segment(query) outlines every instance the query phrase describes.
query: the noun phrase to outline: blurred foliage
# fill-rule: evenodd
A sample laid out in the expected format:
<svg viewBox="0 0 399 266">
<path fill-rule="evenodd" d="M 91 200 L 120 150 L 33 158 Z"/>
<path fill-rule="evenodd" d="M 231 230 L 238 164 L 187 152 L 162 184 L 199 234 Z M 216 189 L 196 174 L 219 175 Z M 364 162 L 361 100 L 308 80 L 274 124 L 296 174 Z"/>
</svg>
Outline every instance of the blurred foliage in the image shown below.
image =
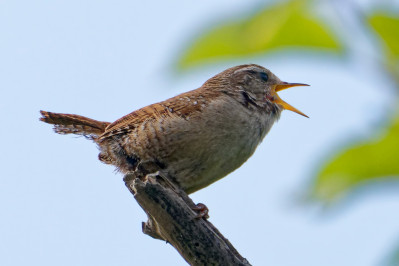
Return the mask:
<svg viewBox="0 0 399 266">
<path fill-rule="evenodd" d="M 382 13 L 377 13 L 369 17 L 369 21 L 372 26 L 380 36 L 382 40 L 386 45 L 388 55 L 391 55 L 395 57 L 399 57 L 399 16 L 393 17 L 395 16 Z"/>
<path fill-rule="evenodd" d="M 399 172 L 399 159 L 398 155 L 399 147 L 399 118 L 378 138 L 354 146 L 342 152 L 335 157 L 323 167 L 319 174 L 313 189 L 313 198 L 324 201 L 330 201 L 340 198 L 347 193 L 353 190 L 360 185 L 366 184 L 370 181 L 375 180 L 387 180 L 387 177 L 394 178 L 398 178 Z"/>
<path fill-rule="evenodd" d="M 313 198 L 323 202 L 331 202 L 341 198 L 350 192 L 355 191 L 358 186 L 374 181 L 380 180 L 385 181 L 388 177 L 392 179 L 399 179 L 399 115 L 385 130 L 384 135 L 377 141 L 372 139 L 361 144 L 357 144 L 342 151 L 330 161 L 326 163 L 320 172 L 315 182 L 312 193 Z M 385 56 L 382 60 L 387 69 L 396 81 L 399 90 L 399 17 L 394 16 L 382 13 L 377 13 L 368 17 L 368 22 L 374 30 L 382 43 L 382 46 Z"/>
<path fill-rule="evenodd" d="M 385 63 L 388 69 L 391 73 L 398 84 L 399 84 L 399 17 L 397 13 L 396 16 L 388 14 L 382 13 L 376 13 L 368 18 L 369 23 L 379 36 L 383 44 L 386 57 L 386 61 Z"/>
<path fill-rule="evenodd" d="M 341 45 L 334 37 L 328 28 L 322 22 L 319 18 L 313 16 L 309 9 L 308 1 L 300 0 L 295 0 L 282 3 L 269 7 L 242 20 L 236 21 L 230 21 L 217 26 L 213 29 L 206 32 L 194 42 L 180 59 L 178 67 L 184 69 L 202 63 L 202 62 L 225 57 L 231 57 L 246 56 L 261 53 L 266 53 L 277 49 L 290 47 L 297 48 L 321 49 L 331 51 L 339 52 L 341 49 Z"/>
</svg>

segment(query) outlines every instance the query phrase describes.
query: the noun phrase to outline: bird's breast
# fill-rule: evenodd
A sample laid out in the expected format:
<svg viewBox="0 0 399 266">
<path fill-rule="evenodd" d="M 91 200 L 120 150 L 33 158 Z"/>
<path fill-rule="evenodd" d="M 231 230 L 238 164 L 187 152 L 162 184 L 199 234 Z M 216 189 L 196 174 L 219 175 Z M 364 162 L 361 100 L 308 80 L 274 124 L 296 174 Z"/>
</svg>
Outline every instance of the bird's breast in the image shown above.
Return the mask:
<svg viewBox="0 0 399 266">
<path fill-rule="evenodd" d="M 209 103 L 201 112 L 186 119 L 176 117 L 163 122 L 165 141 L 163 149 L 167 151 L 162 159 L 167 166 L 169 173 L 174 176 L 181 186 L 189 193 L 193 192 L 206 186 L 212 183 L 238 168 L 253 154 L 256 148 L 270 129 L 277 117 L 270 114 L 258 111 L 250 110 L 233 99 L 226 97 Z"/>
</svg>

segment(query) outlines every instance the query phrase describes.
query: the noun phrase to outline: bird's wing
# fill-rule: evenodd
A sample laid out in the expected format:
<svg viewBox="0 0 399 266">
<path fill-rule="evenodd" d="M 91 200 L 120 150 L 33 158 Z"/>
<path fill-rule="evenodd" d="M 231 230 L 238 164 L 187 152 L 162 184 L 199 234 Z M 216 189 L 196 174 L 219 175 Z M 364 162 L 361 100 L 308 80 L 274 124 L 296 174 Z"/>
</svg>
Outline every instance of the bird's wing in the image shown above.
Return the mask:
<svg viewBox="0 0 399 266">
<path fill-rule="evenodd" d="M 158 118 L 157 117 L 170 115 L 168 109 L 160 103 L 156 103 L 145 107 L 135 111 L 127 115 L 126 115 L 112 123 L 106 128 L 104 133 L 100 136 L 100 140 L 108 138 L 112 136 L 126 133 L 136 128 L 145 121 Z"/>
<path fill-rule="evenodd" d="M 184 93 L 169 99 L 165 101 L 147 106 L 135 111 L 119 119 L 107 126 L 104 133 L 99 138 L 100 141 L 115 135 L 124 134 L 133 130 L 139 126 L 145 121 L 149 121 L 158 119 L 162 117 L 170 117 L 175 116 L 185 119 L 190 115 L 191 116 L 199 111 L 207 105 L 206 97 L 201 95 L 201 90 Z"/>
</svg>

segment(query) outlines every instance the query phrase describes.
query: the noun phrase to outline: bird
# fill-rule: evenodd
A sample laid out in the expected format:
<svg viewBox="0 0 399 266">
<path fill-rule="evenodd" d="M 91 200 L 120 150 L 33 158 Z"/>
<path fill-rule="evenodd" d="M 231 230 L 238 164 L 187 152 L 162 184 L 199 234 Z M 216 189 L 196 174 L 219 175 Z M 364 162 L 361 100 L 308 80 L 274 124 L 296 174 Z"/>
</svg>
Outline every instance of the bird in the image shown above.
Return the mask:
<svg viewBox="0 0 399 266">
<path fill-rule="evenodd" d="M 201 87 L 178 95 L 167 100 L 149 105 L 124 116 L 112 123 L 99 121 L 78 115 L 41 111 L 41 121 L 52 124 L 55 132 L 61 134 L 74 134 L 84 136 L 96 143 L 100 151 L 98 157 L 101 162 L 115 166 L 118 171 L 139 178 L 158 172 L 166 176 L 181 189 L 188 194 L 195 192 L 219 180 L 238 168 L 251 157 L 273 125 L 280 117 L 283 110 L 289 110 L 306 117 L 306 115 L 281 99 L 277 92 L 292 87 L 309 85 L 301 83 L 290 83 L 282 81 L 268 69 L 256 64 L 245 64 L 229 68 L 207 80 Z"/>
</svg>

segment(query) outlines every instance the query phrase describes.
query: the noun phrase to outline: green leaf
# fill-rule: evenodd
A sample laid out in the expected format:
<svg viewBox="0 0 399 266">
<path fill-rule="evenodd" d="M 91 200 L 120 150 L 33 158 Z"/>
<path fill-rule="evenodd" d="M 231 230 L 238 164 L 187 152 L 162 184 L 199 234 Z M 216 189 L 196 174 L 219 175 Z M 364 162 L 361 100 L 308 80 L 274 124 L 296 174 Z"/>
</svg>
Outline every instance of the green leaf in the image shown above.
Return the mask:
<svg viewBox="0 0 399 266">
<path fill-rule="evenodd" d="M 267 8 L 242 20 L 226 22 L 208 31 L 198 38 L 194 42 L 185 52 L 180 59 L 178 66 L 182 69 L 214 59 L 228 58 L 252 55 L 260 53 L 264 53 L 282 48 L 296 48 L 300 47 L 315 48 L 337 52 L 341 50 L 341 46 L 334 37 L 328 28 L 320 21 L 310 13 L 308 6 L 304 0 L 295 0 L 275 5 Z"/>
<path fill-rule="evenodd" d="M 316 178 L 312 191 L 312 198 L 321 201 L 330 203 L 341 198 L 360 186 L 372 181 L 392 179 L 399 181 L 399 118 L 378 138 L 364 143 L 358 144 L 342 152 L 325 165 Z"/>
<path fill-rule="evenodd" d="M 399 85 L 399 18 L 398 14 L 393 15 L 381 13 L 376 13 L 368 18 L 368 20 L 371 26 L 379 36 L 382 42 L 386 57 L 386 66 L 388 70 L 393 76 Z"/>
<path fill-rule="evenodd" d="M 393 16 L 381 13 L 376 13 L 368 18 L 370 24 L 377 33 L 381 38 L 384 44 L 387 53 L 395 57 L 399 57 L 399 15 Z"/>
</svg>

